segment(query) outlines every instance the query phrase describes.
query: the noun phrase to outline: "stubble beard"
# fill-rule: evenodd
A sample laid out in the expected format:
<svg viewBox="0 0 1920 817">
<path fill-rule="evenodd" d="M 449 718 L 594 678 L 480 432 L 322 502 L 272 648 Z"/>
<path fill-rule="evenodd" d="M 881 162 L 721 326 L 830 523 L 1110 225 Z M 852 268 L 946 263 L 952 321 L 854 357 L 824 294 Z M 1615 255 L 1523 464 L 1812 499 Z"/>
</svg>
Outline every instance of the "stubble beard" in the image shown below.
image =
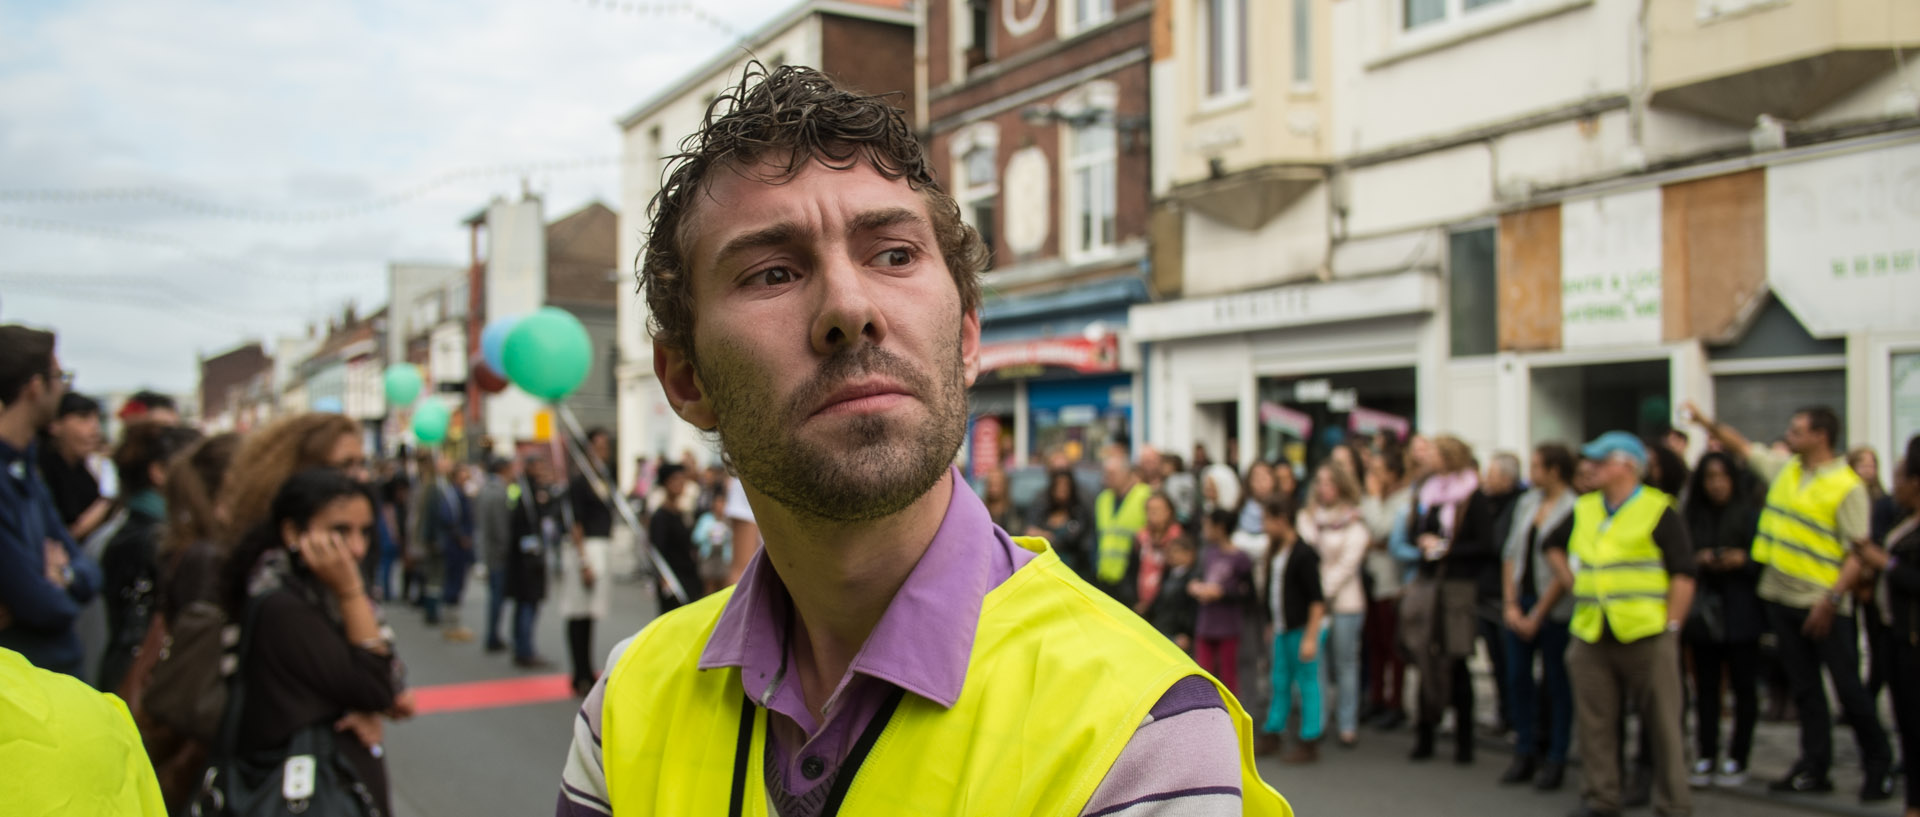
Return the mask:
<svg viewBox="0 0 1920 817">
<path fill-rule="evenodd" d="M 712 401 L 722 448 L 742 480 L 800 517 L 831 523 L 869 522 L 897 514 L 930 491 L 949 468 L 964 436 L 967 410 L 958 332 L 950 356 L 936 372 L 922 372 L 892 352 L 864 343 L 829 358 L 790 398 L 774 395 L 767 379 L 743 363 L 751 354 L 730 339 L 721 341 L 711 353 L 701 356 L 700 375 Z M 809 417 L 823 398 L 853 378 L 871 373 L 887 377 L 906 387 L 927 410 L 925 419 L 864 414 L 831 421 L 841 426 L 830 441 L 801 436 L 802 427 L 821 423 Z"/>
</svg>

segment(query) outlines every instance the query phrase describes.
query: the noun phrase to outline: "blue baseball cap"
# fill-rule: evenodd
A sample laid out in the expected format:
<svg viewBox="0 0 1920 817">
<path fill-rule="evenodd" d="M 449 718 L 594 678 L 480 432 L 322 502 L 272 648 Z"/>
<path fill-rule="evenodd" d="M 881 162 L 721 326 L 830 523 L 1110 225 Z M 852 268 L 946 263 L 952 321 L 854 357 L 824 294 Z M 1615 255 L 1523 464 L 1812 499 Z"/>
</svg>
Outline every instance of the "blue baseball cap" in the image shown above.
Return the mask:
<svg viewBox="0 0 1920 817">
<path fill-rule="evenodd" d="M 1582 447 L 1581 454 L 1583 458 L 1599 461 L 1617 453 L 1628 455 L 1644 465 L 1648 460 L 1648 453 L 1643 443 L 1634 435 L 1627 431 L 1608 431 Z"/>
</svg>

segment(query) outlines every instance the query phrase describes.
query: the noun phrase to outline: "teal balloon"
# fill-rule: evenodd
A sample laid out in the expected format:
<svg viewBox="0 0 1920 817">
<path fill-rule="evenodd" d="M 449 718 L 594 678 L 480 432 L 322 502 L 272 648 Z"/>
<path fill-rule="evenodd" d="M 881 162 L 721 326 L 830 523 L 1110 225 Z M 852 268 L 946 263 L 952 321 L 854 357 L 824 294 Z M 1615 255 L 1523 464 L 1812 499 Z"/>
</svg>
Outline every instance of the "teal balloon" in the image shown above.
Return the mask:
<svg viewBox="0 0 1920 817">
<path fill-rule="evenodd" d="M 570 313 L 557 307 L 545 307 L 519 320 L 507 337 L 503 351 L 505 374 L 514 384 L 533 396 L 552 402 L 559 402 L 578 389 L 588 375 L 592 360 L 592 342 L 584 325 Z"/>
<path fill-rule="evenodd" d="M 390 366 L 385 373 L 384 378 L 385 395 L 389 405 L 396 407 L 410 405 L 418 398 L 423 388 L 423 381 L 416 366 L 402 363 Z"/>
<path fill-rule="evenodd" d="M 431 400 L 423 403 L 415 409 L 412 421 L 412 429 L 416 438 L 423 444 L 436 444 L 444 440 L 447 434 L 451 419 L 451 411 L 445 403 L 437 400 Z"/>
</svg>

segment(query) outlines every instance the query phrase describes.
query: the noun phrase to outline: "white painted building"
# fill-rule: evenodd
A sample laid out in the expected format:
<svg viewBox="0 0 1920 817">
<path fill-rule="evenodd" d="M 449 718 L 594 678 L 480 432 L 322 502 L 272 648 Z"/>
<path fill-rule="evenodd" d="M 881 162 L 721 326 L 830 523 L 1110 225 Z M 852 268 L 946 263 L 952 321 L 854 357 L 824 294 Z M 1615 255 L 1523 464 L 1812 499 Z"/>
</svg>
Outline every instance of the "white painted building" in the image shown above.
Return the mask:
<svg viewBox="0 0 1920 817">
<path fill-rule="evenodd" d="M 1920 44 L 1920 6 L 1898 0 L 1798 0 L 1641 3 L 1636 0 L 1312 0 L 1243 4 L 1227 0 L 1171 0 L 1161 6 L 1177 33 L 1155 57 L 1155 175 L 1164 211 L 1156 256 L 1180 258 L 1181 294 L 1233 319 L 1181 331 L 1179 302 L 1134 307 L 1135 336 L 1148 342 L 1148 440 L 1177 448 L 1237 435 L 1240 454 L 1318 461 L 1317 435 L 1405 420 L 1422 431 L 1457 433 L 1483 452 L 1586 437 L 1613 427 L 1649 434 L 1674 421 L 1674 407 L 1692 399 L 1760 438 L 1776 436 L 1794 407 L 1823 402 L 1841 410 L 1849 440 L 1887 451 L 1920 423 L 1920 266 L 1910 188 L 1891 181 L 1920 175 L 1920 69 L 1896 70 L 1896 47 Z M 1247 33 L 1283 47 L 1253 50 L 1251 71 L 1235 63 Z M 1198 23 L 1226 13 L 1220 33 Z M 1219 91 L 1221 73 L 1244 83 Z"/>
</svg>

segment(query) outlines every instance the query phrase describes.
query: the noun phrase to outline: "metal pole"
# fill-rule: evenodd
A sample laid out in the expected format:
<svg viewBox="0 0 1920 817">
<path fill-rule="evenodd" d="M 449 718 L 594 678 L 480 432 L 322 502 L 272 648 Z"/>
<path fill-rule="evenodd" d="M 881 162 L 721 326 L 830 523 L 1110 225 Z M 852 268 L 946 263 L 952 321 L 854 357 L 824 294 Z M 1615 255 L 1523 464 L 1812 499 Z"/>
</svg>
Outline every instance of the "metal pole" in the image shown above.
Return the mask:
<svg viewBox="0 0 1920 817">
<path fill-rule="evenodd" d="M 620 501 L 613 486 L 603 480 L 600 469 L 603 465 L 585 444 L 585 433 L 570 408 L 562 404 L 555 404 L 555 413 L 562 421 L 564 426 L 559 436 L 565 441 L 574 456 L 591 467 L 581 469 L 598 497 L 616 510 L 618 517 L 634 531 L 636 543 L 643 540 L 643 530 L 638 519 L 626 502 Z M 646 552 L 660 579 L 671 594 L 683 605 L 692 601 L 687 591 L 680 583 L 677 576 L 648 539 Z"/>
</svg>

